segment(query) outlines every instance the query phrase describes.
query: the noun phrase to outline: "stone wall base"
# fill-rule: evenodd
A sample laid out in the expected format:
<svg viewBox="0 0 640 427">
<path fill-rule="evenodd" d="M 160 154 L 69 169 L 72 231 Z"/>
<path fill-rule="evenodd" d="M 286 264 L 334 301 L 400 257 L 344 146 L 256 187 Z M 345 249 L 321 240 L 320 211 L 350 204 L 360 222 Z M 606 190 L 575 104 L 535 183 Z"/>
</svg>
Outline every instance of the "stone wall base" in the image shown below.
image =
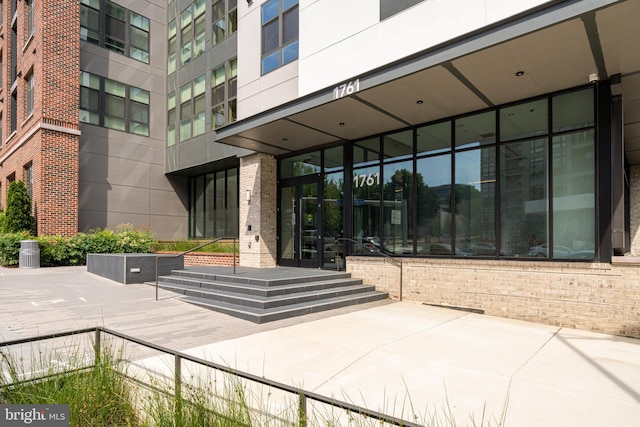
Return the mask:
<svg viewBox="0 0 640 427">
<path fill-rule="evenodd" d="M 558 262 L 452 259 L 402 259 L 402 287 L 400 287 L 400 267 L 383 258 L 355 256 L 347 258 L 346 270 L 354 277 L 363 279 L 365 283 L 375 285 L 378 290 L 388 292 L 391 298 L 412 301 L 441 306 L 467 309 L 491 315 L 558 326 L 582 329 L 618 335 L 640 338 L 640 258 L 624 257 L 615 257 L 612 264 L 574 262 Z"/>
</svg>

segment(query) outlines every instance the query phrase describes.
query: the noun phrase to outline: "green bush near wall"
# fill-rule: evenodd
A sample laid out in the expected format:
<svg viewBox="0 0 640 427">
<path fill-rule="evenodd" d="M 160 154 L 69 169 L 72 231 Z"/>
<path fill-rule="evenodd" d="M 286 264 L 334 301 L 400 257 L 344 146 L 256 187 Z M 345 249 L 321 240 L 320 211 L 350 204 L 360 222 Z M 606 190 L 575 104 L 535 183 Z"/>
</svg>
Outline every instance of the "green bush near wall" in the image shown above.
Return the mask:
<svg viewBox="0 0 640 427">
<path fill-rule="evenodd" d="M 51 236 L 41 236 L 35 237 L 27 232 L 0 234 L 0 265 L 8 267 L 19 265 L 20 240 L 35 240 L 39 241 L 40 257 L 40 265 L 44 267 L 49 266 L 67 266 L 86 265 L 86 253 L 151 253 L 155 251 L 156 242 L 151 232 L 147 230 L 136 230 L 131 224 L 125 224 L 117 227 L 115 231 L 106 229 L 99 229 L 84 233 L 79 233 L 74 237 Z"/>
</svg>

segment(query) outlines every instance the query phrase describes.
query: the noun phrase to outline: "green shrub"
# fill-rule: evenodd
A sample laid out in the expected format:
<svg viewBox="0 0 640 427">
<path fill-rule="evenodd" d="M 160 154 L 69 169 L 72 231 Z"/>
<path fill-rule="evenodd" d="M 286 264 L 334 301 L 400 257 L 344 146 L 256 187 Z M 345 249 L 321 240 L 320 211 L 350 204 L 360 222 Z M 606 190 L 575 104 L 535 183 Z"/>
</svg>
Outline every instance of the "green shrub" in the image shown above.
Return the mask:
<svg viewBox="0 0 640 427">
<path fill-rule="evenodd" d="M 26 187 L 22 181 L 13 181 L 10 185 L 7 191 L 7 200 L 6 205 L 5 218 L 3 222 L 1 231 L 4 233 L 16 233 L 24 231 L 35 232 L 35 220 L 31 213 L 31 199 L 27 191 Z"/>
<path fill-rule="evenodd" d="M 73 237 L 51 236 L 41 236 L 34 238 L 27 232 L 5 234 L 0 236 L 0 265 L 7 266 L 14 266 L 19 264 L 20 240 L 37 239 L 39 243 L 40 253 L 40 266 L 73 266 L 86 264 L 86 253 L 149 253 L 154 251 L 156 243 L 150 230 L 136 230 L 131 224 L 125 224 L 117 227 L 116 231 L 105 229 L 99 229 L 93 230 L 88 233 L 79 233 Z"/>
<path fill-rule="evenodd" d="M 151 232 L 147 229 L 141 230 L 136 230 L 132 224 L 122 224 L 116 227 L 116 243 L 115 252 L 120 253 L 150 253 L 154 251 L 156 243 Z"/>
<path fill-rule="evenodd" d="M 53 267 L 59 265 L 68 265 L 67 261 L 69 258 L 69 249 L 68 238 L 60 236 L 38 236 L 38 244 L 40 247 L 40 266 L 45 267 Z"/>
<path fill-rule="evenodd" d="M 25 231 L 17 233 L 10 233 L 0 234 L 0 265 L 7 266 L 14 266 L 19 264 L 20 241 L 33 239 L 29 232 Z"/>
</svg>

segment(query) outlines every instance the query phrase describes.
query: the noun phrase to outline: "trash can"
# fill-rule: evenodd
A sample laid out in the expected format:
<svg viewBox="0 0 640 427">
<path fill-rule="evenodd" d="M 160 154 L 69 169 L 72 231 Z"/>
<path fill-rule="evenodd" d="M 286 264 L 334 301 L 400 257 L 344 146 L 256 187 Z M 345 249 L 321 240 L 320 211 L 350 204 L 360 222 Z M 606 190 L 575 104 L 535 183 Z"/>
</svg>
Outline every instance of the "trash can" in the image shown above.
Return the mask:
<svg viewBox="0 0 640 427">
<path fill-rule="evenodd" d="M 19 268 L 40 268 L 40 252 L 39 248 L 38 241 L 34 240 L 23 240 L 19 242 L 21 243 L 19 255 Z"/>
</svg>

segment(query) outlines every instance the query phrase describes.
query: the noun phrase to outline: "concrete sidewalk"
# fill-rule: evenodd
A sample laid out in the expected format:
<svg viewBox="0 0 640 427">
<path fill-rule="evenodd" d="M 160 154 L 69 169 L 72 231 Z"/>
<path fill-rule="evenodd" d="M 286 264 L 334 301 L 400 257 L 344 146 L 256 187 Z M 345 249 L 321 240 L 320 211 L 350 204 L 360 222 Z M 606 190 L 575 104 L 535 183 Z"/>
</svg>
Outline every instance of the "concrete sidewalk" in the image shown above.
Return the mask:
<svg viewBox="0 0 640 427">
<path fill-rule="evenodd" d="M 443 409 L 450 410 L 458 426 L 489 420 L 494 425 L 515 426 L 637 426 L 640 419 L 640 340 L 541 325 L 402 302 L 385 302 L 315 314 L 285 321 L 257 325 L 180 302 L 170 293 L 160 291 L 160 301 L 155 301 L 153 288 L 146 285 L 123 285 L 86 273 L 84 267 L 34 270 L 0 269 L 0 340 L 79 328 L 98 324 L 244 371 L 367 407 L 407 418 L 409 401 L 422 420 L 429 419 L 434 412 L 444 421 Z"/>
</svg>

